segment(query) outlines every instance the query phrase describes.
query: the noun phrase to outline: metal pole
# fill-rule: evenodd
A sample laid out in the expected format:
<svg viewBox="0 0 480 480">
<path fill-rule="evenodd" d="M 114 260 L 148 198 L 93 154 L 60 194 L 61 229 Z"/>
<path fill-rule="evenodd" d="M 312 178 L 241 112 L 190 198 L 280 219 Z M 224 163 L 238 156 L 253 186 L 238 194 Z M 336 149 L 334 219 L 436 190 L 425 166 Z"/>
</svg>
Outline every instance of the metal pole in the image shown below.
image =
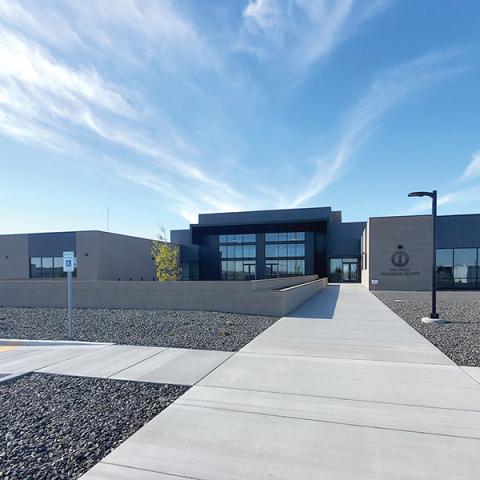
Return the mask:
<svg viewBox="0 0 480 480">
<path fill-rule="evenodd" d="M 436 306 L 436 262 L 437 240 L 437 191 L 433 189 L 432 196 L 432 233 L 433 247 L 432 270 L 432 309 L 430 318 L 434 319 L 438 319 L 439 317 Z"/>
<path fill-rule="evenodd" d="M 68 335 L 70 340 L 72 340 L 74 335 L 73 323 L 72 318 L 72 272 L 70 271 L 68 272 L 67 273 L 67 297 L 68 319 Z"/>
</svg>

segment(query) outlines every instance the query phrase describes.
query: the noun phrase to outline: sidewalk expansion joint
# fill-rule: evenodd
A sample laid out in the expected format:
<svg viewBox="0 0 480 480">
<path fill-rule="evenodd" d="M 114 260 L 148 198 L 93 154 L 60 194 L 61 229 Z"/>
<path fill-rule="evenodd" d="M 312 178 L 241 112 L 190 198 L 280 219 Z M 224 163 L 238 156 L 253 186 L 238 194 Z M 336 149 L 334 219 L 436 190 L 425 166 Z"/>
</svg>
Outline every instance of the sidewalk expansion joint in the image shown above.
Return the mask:
<svg viewBox="0 0 480 480">
<path fill-rule="evenodd" d="M 420 408 L 465 412 L 478 413 L 480 412 L 480 404 L 478 410 L 443 407 L 427 405 L 409 404 L 393 402 L 369 400 L 354 398 L 323 395 L 317 395 L 302 393 L 293 393 L 267 390 L 243 388 L 228 386 L 229 387 L 218 385 L 198 385 L 203 388 L 213 388 L 227 390 L 234 390 L 250 392 L 268 393 L 272 394 L 294 396 L 314 398 L 321 398 L 356 402 L 369 403 L 383 405 L 389 405 Z"/>
<path fill-rule="evenodd" d="M 241 414 L 253 415 L 257 415 L 269 417 L 283 418 L 308 422 L 322 423 L 372 429 L 379 430 L 395 431 L 420 435 L 426 435 L 444 437 L 467 439 L 469 440 L 480 441 L 480 437 L 474 437 L 448 434 L 411 430 L 398 428 L 386 427 L 337 421 L 314 419 L 305 417 L 284 415 L 262 412 L 257 412 L 208 406 L 186 404 L 177 401 L 169 406 L 179 406 L 189 408 L 198 408 L 208 410 L 212 410 L 228 412 L 233 412 Z"/>
</svg>

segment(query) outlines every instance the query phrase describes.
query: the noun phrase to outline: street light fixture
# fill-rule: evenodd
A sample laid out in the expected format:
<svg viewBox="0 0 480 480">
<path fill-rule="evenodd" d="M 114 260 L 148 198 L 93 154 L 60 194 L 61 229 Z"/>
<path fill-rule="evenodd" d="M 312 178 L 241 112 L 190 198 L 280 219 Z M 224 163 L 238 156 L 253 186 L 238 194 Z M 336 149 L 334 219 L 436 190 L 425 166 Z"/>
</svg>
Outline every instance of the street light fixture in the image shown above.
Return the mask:
<svg viewBox="0 0 480 480">
<path fill-rule="evenodd" d="M 426 317 L 422 318 L 422 322 L 427 323 L 445 323 L 445 321 L 439 319 L 439 315 L 436 310 L 436 261 L 437 239 L 437 191 L 434 190 L 430 192 L 426 191 L 412 192 L 408 194 L 408 197 L 430 197 L 432 200 L 432 268 L 432 290 L 431 294 L 432 298 L 432 305 L 430 317 Z"/>
</svg>

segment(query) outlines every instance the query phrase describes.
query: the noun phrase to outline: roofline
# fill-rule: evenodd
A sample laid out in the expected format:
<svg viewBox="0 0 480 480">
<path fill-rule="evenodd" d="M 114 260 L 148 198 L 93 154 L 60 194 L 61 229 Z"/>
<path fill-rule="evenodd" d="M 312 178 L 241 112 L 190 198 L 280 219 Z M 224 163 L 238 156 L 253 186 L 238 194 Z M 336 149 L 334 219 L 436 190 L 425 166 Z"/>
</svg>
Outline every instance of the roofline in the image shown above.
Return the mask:
<svg viewBox="0 0 480 480">
<path fill-rule="evenodd" d="M 239 211 L 221 212 L 205 213 L 200 213 L 199 216 L 220 215 L 232 215 L 236 214 L 257 213 L 277 212 L 286 211 L 301 211 L 327 209 L 332 210 L 331 206 L 326 206 L 322 207 L 308 207 L 294 208 L 272 209 L 253 210 Z"/>
<path fill-rule="evenodd" d="M 403 218 L 424 217 L 431 217 L 431 214 L 413 214 L 411 215 L 399 215 L 381 216 L 369 217 L 369 221 L 370 219 L 385 218 Z M 468 213 L 466 214 L 455 214 L 437 215 L 437 219 L 439 217 L 448 217 L 469 216 L 480 216 L 480 213 Z"/>
<path fill-rule="evenodd" d="M 152 241 L 154 239 L 120 233 L 112 232 L 101 230 L 91 229 L 93 230 L 79 230 L 57 231 L 34 232 L 12 233 L 8 233 L 0 234 L 0 237 L 4 236 L 17 235 L 46 235 L 67 234 L 90 233 L 97 233 L 108 234 L 117 236 L 121 236 L 139 239 Z"/>
</svg>

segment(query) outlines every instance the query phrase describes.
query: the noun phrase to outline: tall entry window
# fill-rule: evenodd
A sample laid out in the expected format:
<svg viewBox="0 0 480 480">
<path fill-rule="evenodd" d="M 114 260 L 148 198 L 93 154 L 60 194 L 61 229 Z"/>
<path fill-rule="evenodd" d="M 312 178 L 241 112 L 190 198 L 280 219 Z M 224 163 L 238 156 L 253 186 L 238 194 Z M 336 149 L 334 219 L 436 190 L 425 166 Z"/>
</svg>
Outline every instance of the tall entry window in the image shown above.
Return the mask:
<svg viewBox="0 0 480 480">
<path fill-rule="evenodd" d="M 275 233 L 265 233 L 265 277 L 268 278 L 292 276 L 305 275 L 305 232 L 275 232 Z"/>
<path fill-rule="evenodd" d="M 254 280 L 256 277 L 256 234 L 231 234 L 229 235 L 219 235 L 219 251 L 221 266 L 221 276 L 222 280 Z"/>
<path fill-rule="evenodd" d="M 356 258 L 331 258 L 330 261 L 330 278 L 332 282 L 359 282 L 359 260 Z"/>
</svg>

